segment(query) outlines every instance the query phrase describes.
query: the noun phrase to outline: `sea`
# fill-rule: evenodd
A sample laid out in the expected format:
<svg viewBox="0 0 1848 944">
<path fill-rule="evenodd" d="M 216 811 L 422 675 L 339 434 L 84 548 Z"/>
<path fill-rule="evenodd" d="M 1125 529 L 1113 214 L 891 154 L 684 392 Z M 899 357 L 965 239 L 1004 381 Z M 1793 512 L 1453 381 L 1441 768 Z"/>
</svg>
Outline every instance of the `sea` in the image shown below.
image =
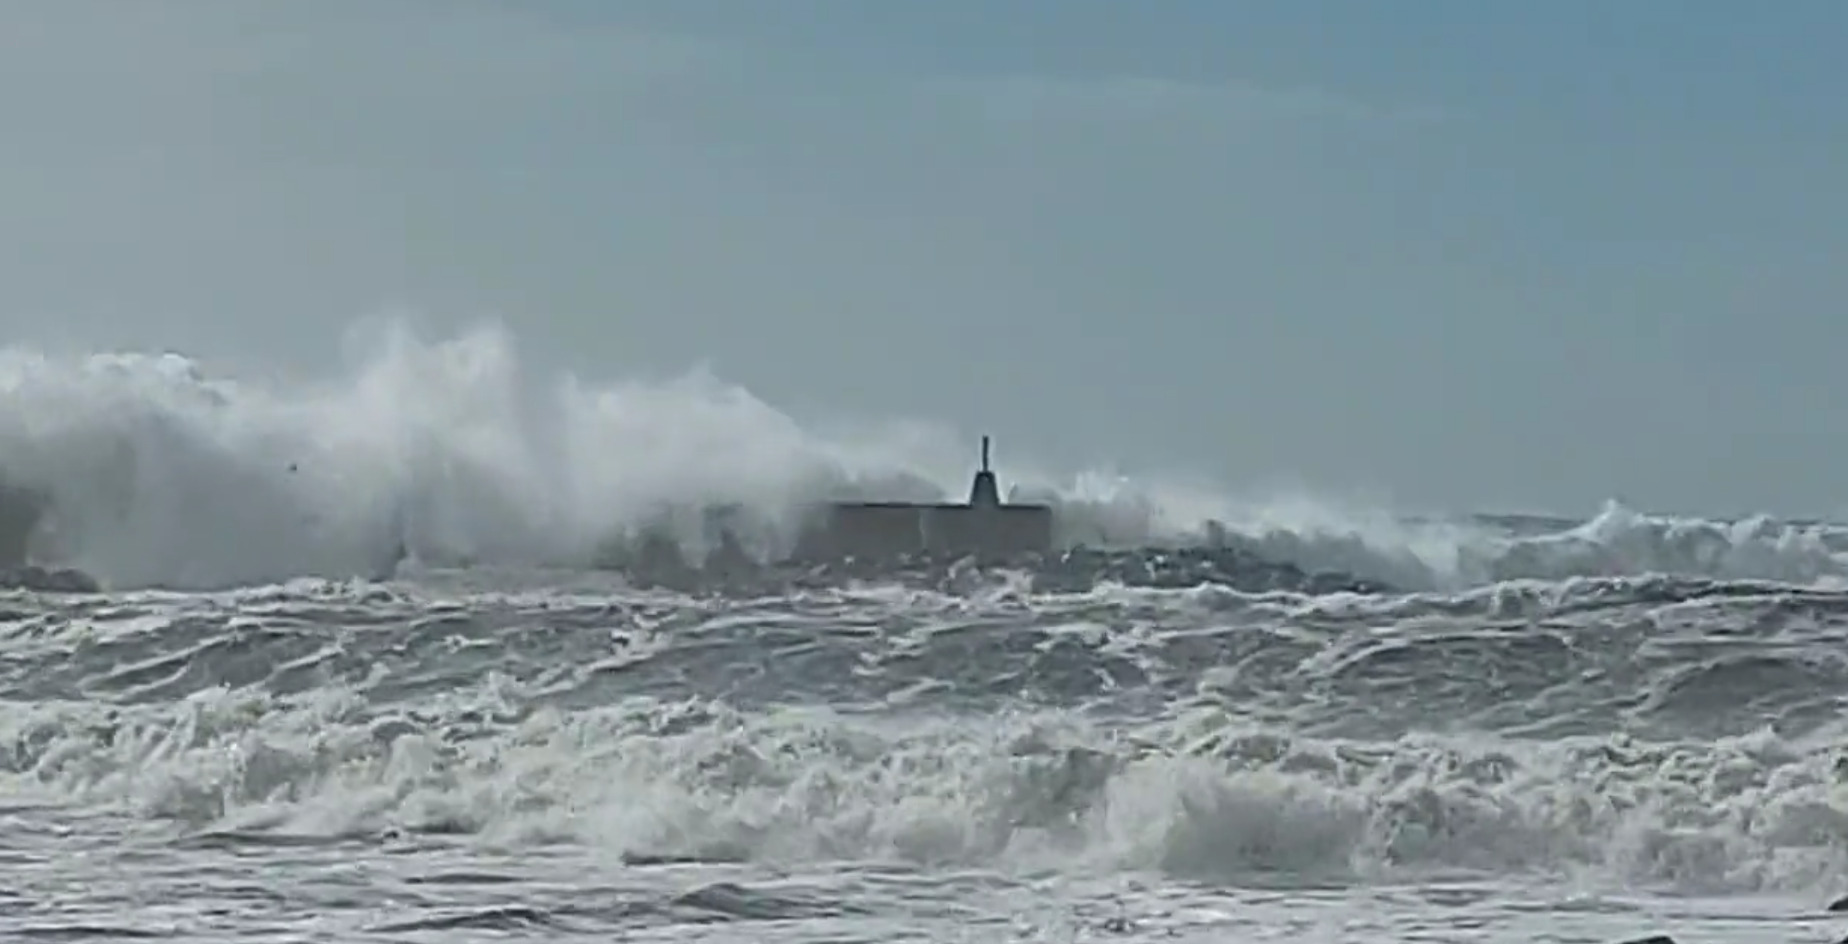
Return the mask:
<svg viewBox="0 0 1848 944">
<path fill-rule="evenodd" d="M 1848 527 L 1817 521 L 1658 515 L 1612 502 L 1577 519 L 1404 512 L 1297 495 L 1266 498 L 1101 473 L 1056 476 L 1000 452 L 1000 473 L 1058 501 L 1064 534 L 1106 536 L 1153 560 L 1190 541 L 1210 518 L 1258 556 L 1373 582 L 1361 589 L 1243 588 L 1236 579 L 1045 581 L 1009 568 L 734 589 L 648 586 L 596 563 L 611 534 L 674 501 L 746 503 L 769 521 L 820 490 L 960 491 L 972 461 L 962 438 L 919 424 L 807 426 L 710 375 L 611 384 L 524 370 L 506 332 L 492 327 L 428 341 L 401 327 L 372 336 L 348 365 L 308 379 L 223 374 L 179 354 L 0 351 L 0 475 L 51 496 L 35 554 L 96 576 L 103 593 L 0 592 L 0 939 L 28 941 L 1236 942 L 1761 942 L 1839 941 L 1848 923 L 1829 906 L 1848 891 Z"/>
</svg>

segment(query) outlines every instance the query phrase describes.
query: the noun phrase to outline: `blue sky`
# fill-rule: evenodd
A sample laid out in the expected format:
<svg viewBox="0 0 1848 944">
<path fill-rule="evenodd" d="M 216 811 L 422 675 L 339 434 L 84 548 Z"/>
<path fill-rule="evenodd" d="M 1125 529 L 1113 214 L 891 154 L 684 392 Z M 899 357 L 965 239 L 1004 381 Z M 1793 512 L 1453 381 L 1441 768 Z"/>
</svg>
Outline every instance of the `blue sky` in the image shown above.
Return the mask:
<svg viewBox="0 0 1848 944">
<path fill-rule="evenodd" d="M 48 346 L 148 345 L 307 369 L 336 357 L 345 324 L 385 306 L 409 307 L 433 327 L 501 317 L 532 360 L 599 376 L 671 375 L 700 362 L 793 414 L 939 418 L 1062 463 L 1187 470 L 1239 485 L 1283 481 L 1386 493 L 1410 504 L 1590 512 L 1606 496 L 1669 511 L 1828 513 L 1847 508 L 1848 298 L 1848 6 L 1837 4 L 1348 2 L 700 2 L 397 0 L 393 3 L 43 0 L 0 10 L 0 95 L 10 138 L 0 170 L 0 331 Z"/>
</svg>

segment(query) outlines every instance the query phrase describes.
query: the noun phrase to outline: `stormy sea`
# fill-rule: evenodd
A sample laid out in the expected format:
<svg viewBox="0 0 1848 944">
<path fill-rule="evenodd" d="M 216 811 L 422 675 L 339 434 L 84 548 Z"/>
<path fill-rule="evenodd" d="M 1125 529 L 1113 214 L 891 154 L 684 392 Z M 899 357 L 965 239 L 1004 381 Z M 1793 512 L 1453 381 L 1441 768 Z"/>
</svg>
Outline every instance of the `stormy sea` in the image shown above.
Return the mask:
<svg viewBox="0 0 1848 944">
<path fill-rule="evenodd" d="M 0 936 L 10 940 L 954 942 L 1125 941 L 1839 941 L 1848 925 L 1830 906 L 1848 891 L 1848 525 L 1655 515 L 1613 502 L 1576 519 L 1397 512 L 1300 497 L 1243 498 L 1185 484 L 1049 472 L 1002 451 L 1003 486 L 1056 506 L 1060 552 L 1032 561 L 705 579 L 641 575 L 623 550 L 636 528 L 675 507 L 744 507 L 754 523 L 749 550 L 769 561 L 795 507 L 818 496 L 941 497 L 967 489 L 968 442 L 923 424 L 808 426 L 712 376 L 626 384 L 530 374 L 500 330 L 430 340 L 389 328 L 342 370 L 291 381 L 225 375 L 177 354 L 0 352 L 0 472 L 11 495 L 35 495 L 33 519 L 0 607 Z M 698 562 L 705 537 L 692 527 L 675 540 Z M 58 572 L 96 583 L 46 584 Z"/>
</svg>

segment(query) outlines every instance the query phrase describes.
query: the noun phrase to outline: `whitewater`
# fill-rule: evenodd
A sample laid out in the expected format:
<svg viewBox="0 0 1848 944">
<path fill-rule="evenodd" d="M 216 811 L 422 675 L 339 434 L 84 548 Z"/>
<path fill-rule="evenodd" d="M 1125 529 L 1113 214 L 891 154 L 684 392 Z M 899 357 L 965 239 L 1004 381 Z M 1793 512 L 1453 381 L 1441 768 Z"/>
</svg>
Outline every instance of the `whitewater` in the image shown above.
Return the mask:
<svg viewBox="0 0 1848 944">
<path fill-rule="evenodd" d="M 1389 940 L 1615 942 L 1668 933 L 1680 942 L 1837 941 L 1848 928 L 1828 907 L 1848 891 L 1848 528 L 1827 522 L 1672 517 L 1609 504 L 1580 519 L 1431 513 L 1044 466 L 1004 451 L 1003 482 L 1056 506 L 1063 544 L 1112 544 L 1149 557 L 1200 541 L 1213 521 L 1259 558 L 1375 582 L 1367 592 L 1250 591 L 1218 579 L 1158 587 L 1115 576 L 1053 588 L 1009 568 L 732 593 L 646 587 L 599 563 L 609 544 L 672 506 L 743 505 L 776 527 L 820 497 L 939 498 L 966 490 L 973 435 L 926 422 L 803 423 L 709 373 L 615 382 L 528 370 L 508 332 L 493 325 L 431 340 L 394 321 L 354 331 L 341 369 L 294 379 L 228 371 L 170 352 L 0 351 L 0 478 L 48 496 L 33 559 L 95 576 L 99 593 L 0 592 L 0 927 L 8 939 L 230 941 L 700 940 L 722 942 Z"/>
</svg>

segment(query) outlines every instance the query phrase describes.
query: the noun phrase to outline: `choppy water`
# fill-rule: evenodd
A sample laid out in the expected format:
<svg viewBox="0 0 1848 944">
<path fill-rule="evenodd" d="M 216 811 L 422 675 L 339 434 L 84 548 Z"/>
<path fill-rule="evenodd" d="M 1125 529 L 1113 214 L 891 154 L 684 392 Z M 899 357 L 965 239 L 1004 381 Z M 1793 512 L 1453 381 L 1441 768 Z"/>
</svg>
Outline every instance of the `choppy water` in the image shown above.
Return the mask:
<svg viewBox="0 0 1848 944">
<path fill-rule="evenodd" d="M 1108 586 L 1073 594 L 1025 594 L 1004 574 L 959 596 L 872 585 L 745 601 L 634 592 L 608 576 L 439 572 L 394 585 L 310 581 L 222 594 L 131 593 L 63 599 L 13 595 L 0 608 L 1 935 L 47 939 L 138 935 L 183 940 L 499 940 L 924 941 L 1235 940 L 1612 941 L 1665 931 L 1684 941 L 1835 940 L 1844 930 L 1821 909 L 1848 886 L 1842 709 L 1848 694 L 1848 592 L 1654 577 L 1504 584 L 1453 594 L 1295 596 Z"/>
<path fill-rule="evenodd" d="M 36 560 L 92 572 L 110 593 L 64 598 L 0 591 L 0 935 L 12 939 L 329 940 L 1093 941 L 1613 941 L 1667 931 L 1683 941 L 1827 941 L 1848 931 L 1821 912 L 1848 889 L 1843 700 L 1848 694 L 1848 530 L 1827 523 L 1652 517 L 1613 503 L 1586 519 L 1415 516 L 1296 497 L 1253 499 L 1105 475 L 1045 475 L 1001 442 L 1002 480 L 1054 503 L 1066 541 L 1178 544 L 1217 520 L 1242 553 L 1293 567 L 1250 578 L 1162 564 L 1166 588 L 1124 586 L 1146 568 L 1120 558 L 1080 580 L 965 571 L 918 581 L 767 590 L 757 598 L 636 590 L 586 567 L 608 538 L 668 507 L 742 503 L 774 539 L 790 508 L 828 492 L 933 498 L 968 486 L 963 438 L 905 426 L 829 439 L 709 376 L 656 385 L 526 376 L 504 331 L 428 343 L 393 328 L 355 340 L 352 369 L 303 382 L 226 379 L 176 355 L 0 352 L 0 483 L 44 496 L 50 514 L 29 547 Z M 353 582 L 408 552 L 390 584 Z M 1280 579 L 1333 571 L 1359 581 Z"/>
</svg>

